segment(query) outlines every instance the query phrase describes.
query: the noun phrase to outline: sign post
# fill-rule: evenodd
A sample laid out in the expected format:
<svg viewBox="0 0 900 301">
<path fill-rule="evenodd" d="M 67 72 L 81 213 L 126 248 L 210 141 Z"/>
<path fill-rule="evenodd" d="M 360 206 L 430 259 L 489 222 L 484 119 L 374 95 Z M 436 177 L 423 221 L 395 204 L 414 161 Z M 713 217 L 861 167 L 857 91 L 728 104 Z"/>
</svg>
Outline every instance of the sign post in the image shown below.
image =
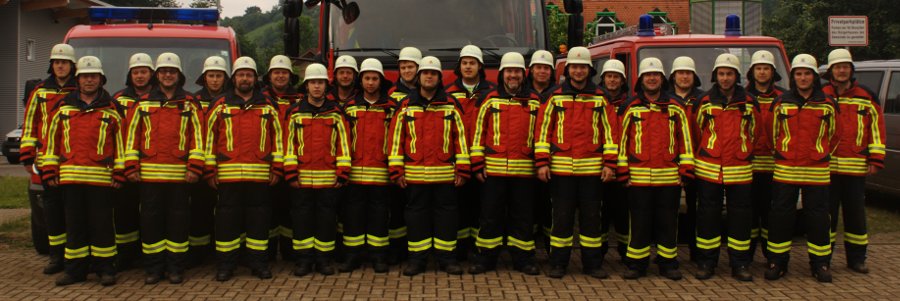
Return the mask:
<svg viewBox="0 0 900 301">
<path fill-rule="evenodd" d="M 828 21 L 828 38 L 830 46 L 868 46 L 869 42 L 868 37 L 868 16 L 829 16 Z"/>
</svg>

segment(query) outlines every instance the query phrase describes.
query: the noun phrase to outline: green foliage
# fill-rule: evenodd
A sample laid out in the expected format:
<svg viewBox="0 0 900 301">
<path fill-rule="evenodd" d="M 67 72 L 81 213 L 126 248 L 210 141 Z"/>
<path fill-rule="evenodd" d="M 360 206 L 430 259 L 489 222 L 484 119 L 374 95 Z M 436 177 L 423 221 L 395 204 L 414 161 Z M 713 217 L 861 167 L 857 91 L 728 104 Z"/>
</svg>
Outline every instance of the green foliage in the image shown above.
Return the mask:
<svg viewBox="0 0 900 301">
<path fill-rule="evenodd" d="M 900 7 L 896 1 L 886 0 L 866 0 L 842 1 L 814 0 L 816 1 L 774 1 L 768 14 L 763 23 L 763 34 L 776 37 L 782 40 L 790 57 L 803 53 L 808 53 L 818 58 L 820 63 L 824 64 L 828 54 L 834 47 L 828 46 L 828 37 L 827 22 L 828 16 L 839 15 L 863 15 L 868 16 L 869 24 L 869 47 L 850 47 L 855 60 L 888 59 L 895 59 L 900 58 L 900 47 L 897 43 L 900 39 L 900 22 L 897 17 L 900 13 Z"/>
<path fill-rule="evenodd" d="M 115 6 L 128 7 L 181 7 L 177 0 L 108 0 L 103 2 L 105 2 Z"/>
<path fill-rule="evenodd" d="M 0 209 L 17 208 L 29 208 L 28 191 L 29 178 L 25 177 L 20 177 L 0 176 Z"/>
<path fill-rule="evenodd" d="M 554 6 L 548 6 L 547 13 L 547 28 L 550 39 L 550 51 L 557 54 L 559 45 L 568 43 L 568 36 L 567 32 L 568 26 L 568 14 L 560 12 L 558 8 Z M 589 45 L 592 41 L 595 35 L 591 21 L 592 20 L 585 20 L 585 27 L 583 45 Z"/>
<path fill-rule="evenodd" d="M 220 23 L 224 26 L 231 26 L 237 34 L 242 55 L 252 57 L 257 62 L 259 71 L 268 69 L 268 63 L 272 56 L 284 53 L 284 19 L 281 6 L 277 5 L 265 13 L 259 7 L 253 6 L 247 8 L 244 15 L 225 19 Z M 305 9 L 300 17 L 301 51 L 314 47 L 318 39 L 316 28 L 312 25 L 318 22 L 318 9 Z"/>
</svg>

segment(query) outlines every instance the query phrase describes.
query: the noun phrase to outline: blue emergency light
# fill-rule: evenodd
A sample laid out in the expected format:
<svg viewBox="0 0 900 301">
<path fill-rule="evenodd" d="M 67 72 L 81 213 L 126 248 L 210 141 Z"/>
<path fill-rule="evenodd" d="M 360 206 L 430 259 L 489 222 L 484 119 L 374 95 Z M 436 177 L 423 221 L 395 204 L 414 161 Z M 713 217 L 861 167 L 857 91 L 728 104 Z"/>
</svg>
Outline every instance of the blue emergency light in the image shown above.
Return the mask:
<svg viewBox="0 0 900 301">
<path fill-rule="evenodd" d="M 215 8 L 155 8 L 133 7 L 91 7 L 89 10 L 89 16 L 92 22 L 103 22 L 111 20 L 133 20 L 151 22 L 173 21 L 180 22 L 196 22 L 208 24 L 217 22 L 219 19 L 219 11 Z"/>
<path fill-rule="evenodd" d="M 726 36 L 742 36 L 741 28 L 740 17 L 733 14 L 731 14 L 726 17 L 726 28 L 724 34 Z"/>
<path fill-rule="evenodd" d="M 649 14 L 644 14 L 639 17 L 639 24 L 638 29 L 637 36 L 644 37 L 651 37 L 656 35 L 654 30 L 653 19 Z"/>
</svg>

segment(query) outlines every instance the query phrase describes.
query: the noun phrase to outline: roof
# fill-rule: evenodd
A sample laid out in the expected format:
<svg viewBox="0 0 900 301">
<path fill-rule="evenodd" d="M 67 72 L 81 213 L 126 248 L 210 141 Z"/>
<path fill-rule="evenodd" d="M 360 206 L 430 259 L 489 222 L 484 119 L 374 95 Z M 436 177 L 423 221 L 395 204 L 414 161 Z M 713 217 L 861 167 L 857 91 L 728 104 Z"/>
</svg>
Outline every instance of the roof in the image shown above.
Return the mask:
<svg viewBox="0 0 900 301">
<path fill-rule="evenodd" d="M 199 25 L 177 24 L 153 24 L 152 29 L 148 29 L 148 24 L 99 24 L 95 25 L 80 25 L 72 27 L 66 37 L 71 38 L 96 37 L 104 38 L 121 37 L 170 37 L 189 38 L 230 39 L 234 37 L 234 32 L 230 27 Z"/>
<path fill-rule="evenodd" d="M 606 45 L 612 42 L 624 41 L 633 43 L 650 44 L 663 44 L 684 43 L 688 40 L 692 43 L 748 43 L 755 42 L 782 43 L 777 38 L 766 36 L 729 36 L 705 34 L 682 34 L 678 35 L 656 36 L 651 37 L 629 36 L 620 37 L 599 42 L 591 47 L 598 47 Z"/>
<path fill-rule="evenodd" d="M 894 59 L 892 60 L 874 60 L 862 61 L 854 62 L 854 64 L 857 69 L 862 68 L 900 68 L 900 59 Z"/>
</svg>

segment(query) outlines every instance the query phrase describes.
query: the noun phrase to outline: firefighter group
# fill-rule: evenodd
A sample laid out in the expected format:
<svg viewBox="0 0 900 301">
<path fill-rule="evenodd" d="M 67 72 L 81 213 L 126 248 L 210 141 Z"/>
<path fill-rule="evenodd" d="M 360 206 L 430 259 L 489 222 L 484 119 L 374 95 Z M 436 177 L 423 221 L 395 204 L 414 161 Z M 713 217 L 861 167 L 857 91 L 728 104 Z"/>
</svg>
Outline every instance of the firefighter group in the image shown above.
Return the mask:
<svg viewBox="0 0 900 301">
<path fill-rule="evenodd" d="M 208 57 L 196 82 L 202 89 L 193 93 L 183 89 L 187 79 L 178 54 L 164 53 L 155 58 L 140 52 L 130 57 L 126 89 L 110 95 L 104 88 L 108 74 L 97 56 L 75 57 L 73 47 L 61 43 L 52 48 L 49 77 L 29 93 L 21 152 L 27 168 L 41 176 L 50 255 L 44 274 L 64 273 L 55 282 L 61 286 L 81 282 L 94 272 L 103 286 L 116 284 L 116 273 L 141 263 L 147 284 L 184 282 L 184 270 L 215 259 L 217 281 L 229 281 L 240 265 L 260 279 L 273 278 L 269 263 L 280 258 L 294 263 L 292 275 L 347 273 L 370 264 L 375 273 L 384 273 L 403 261 L 402 275 L 412 276 L 425 272 L 432 258 L 440 270 L 452 275 L 485 273 L 496 269 L 502 249 L 508 251 L 513 269 L 529 276 L 542 274 L 534 252 L 538 247 L 548 250 L 547 277 L 565 277 L 574 245 L 580 247 L 582 272 L 594 278 L 609 278 L 603 264 L 612 243 L 626 268 L 621 277 L 632 280 L 646 276 L 652 253 L 660 276 L 680 280 L 677 240 L 678 218 L 683 191 L 693 238 L 689 254 L 699 280 L 714 277 L 722 248 L 726 250 L 732 278 L 753 281 L 749 267 L 758 248 L 766 261 L 765 279 L 777 280 L 787 273 L 796 224 L 805 230 L 811 275 L 820 282 L 832 282 L 831 260 L 840 215 L 849 270 L 868 273 L 864 180 L 882 168 L 885 153 L 883 112 L 873 92 L 855 82 L 852 55 L 842 48 L 830 52 L 822 75 L 814 57 L 803 53 L 793 58 L 790 70 L 777 70 L 774 54 L 764 50 L 753 53 L 748 71 L 734 54 L 719 54 L 711 70 L 698 70 L 690 56 L 667 62 L 651 57 L 640 60 L 635 80 L 627 79 L 624 62 L 607 59 L 597 71 L 588 49 L 576 46 L 568 52 L 563 70 L 554 70 L 553 54 L 536 50 L 527 62 L 522 53 L 503 53 L 496 80 L 487 78 L 481 49 L 472 45 L 461 48 L 453 83 L 444 87 L 442 61 L 409 46 L 399 51 L 397 82 L 389 82 L 380 60 L 338 56 L 332 72 L 320 64 L 310 64 L 302 75 L 294 72 L 290 58 L 276 55 L 264 71 L 250 58 Z M 711 72 L 712 88 L 702 92 L 699 72 Z M 775 86 L 786 74 L 790 87 Z"/>
</svg>

